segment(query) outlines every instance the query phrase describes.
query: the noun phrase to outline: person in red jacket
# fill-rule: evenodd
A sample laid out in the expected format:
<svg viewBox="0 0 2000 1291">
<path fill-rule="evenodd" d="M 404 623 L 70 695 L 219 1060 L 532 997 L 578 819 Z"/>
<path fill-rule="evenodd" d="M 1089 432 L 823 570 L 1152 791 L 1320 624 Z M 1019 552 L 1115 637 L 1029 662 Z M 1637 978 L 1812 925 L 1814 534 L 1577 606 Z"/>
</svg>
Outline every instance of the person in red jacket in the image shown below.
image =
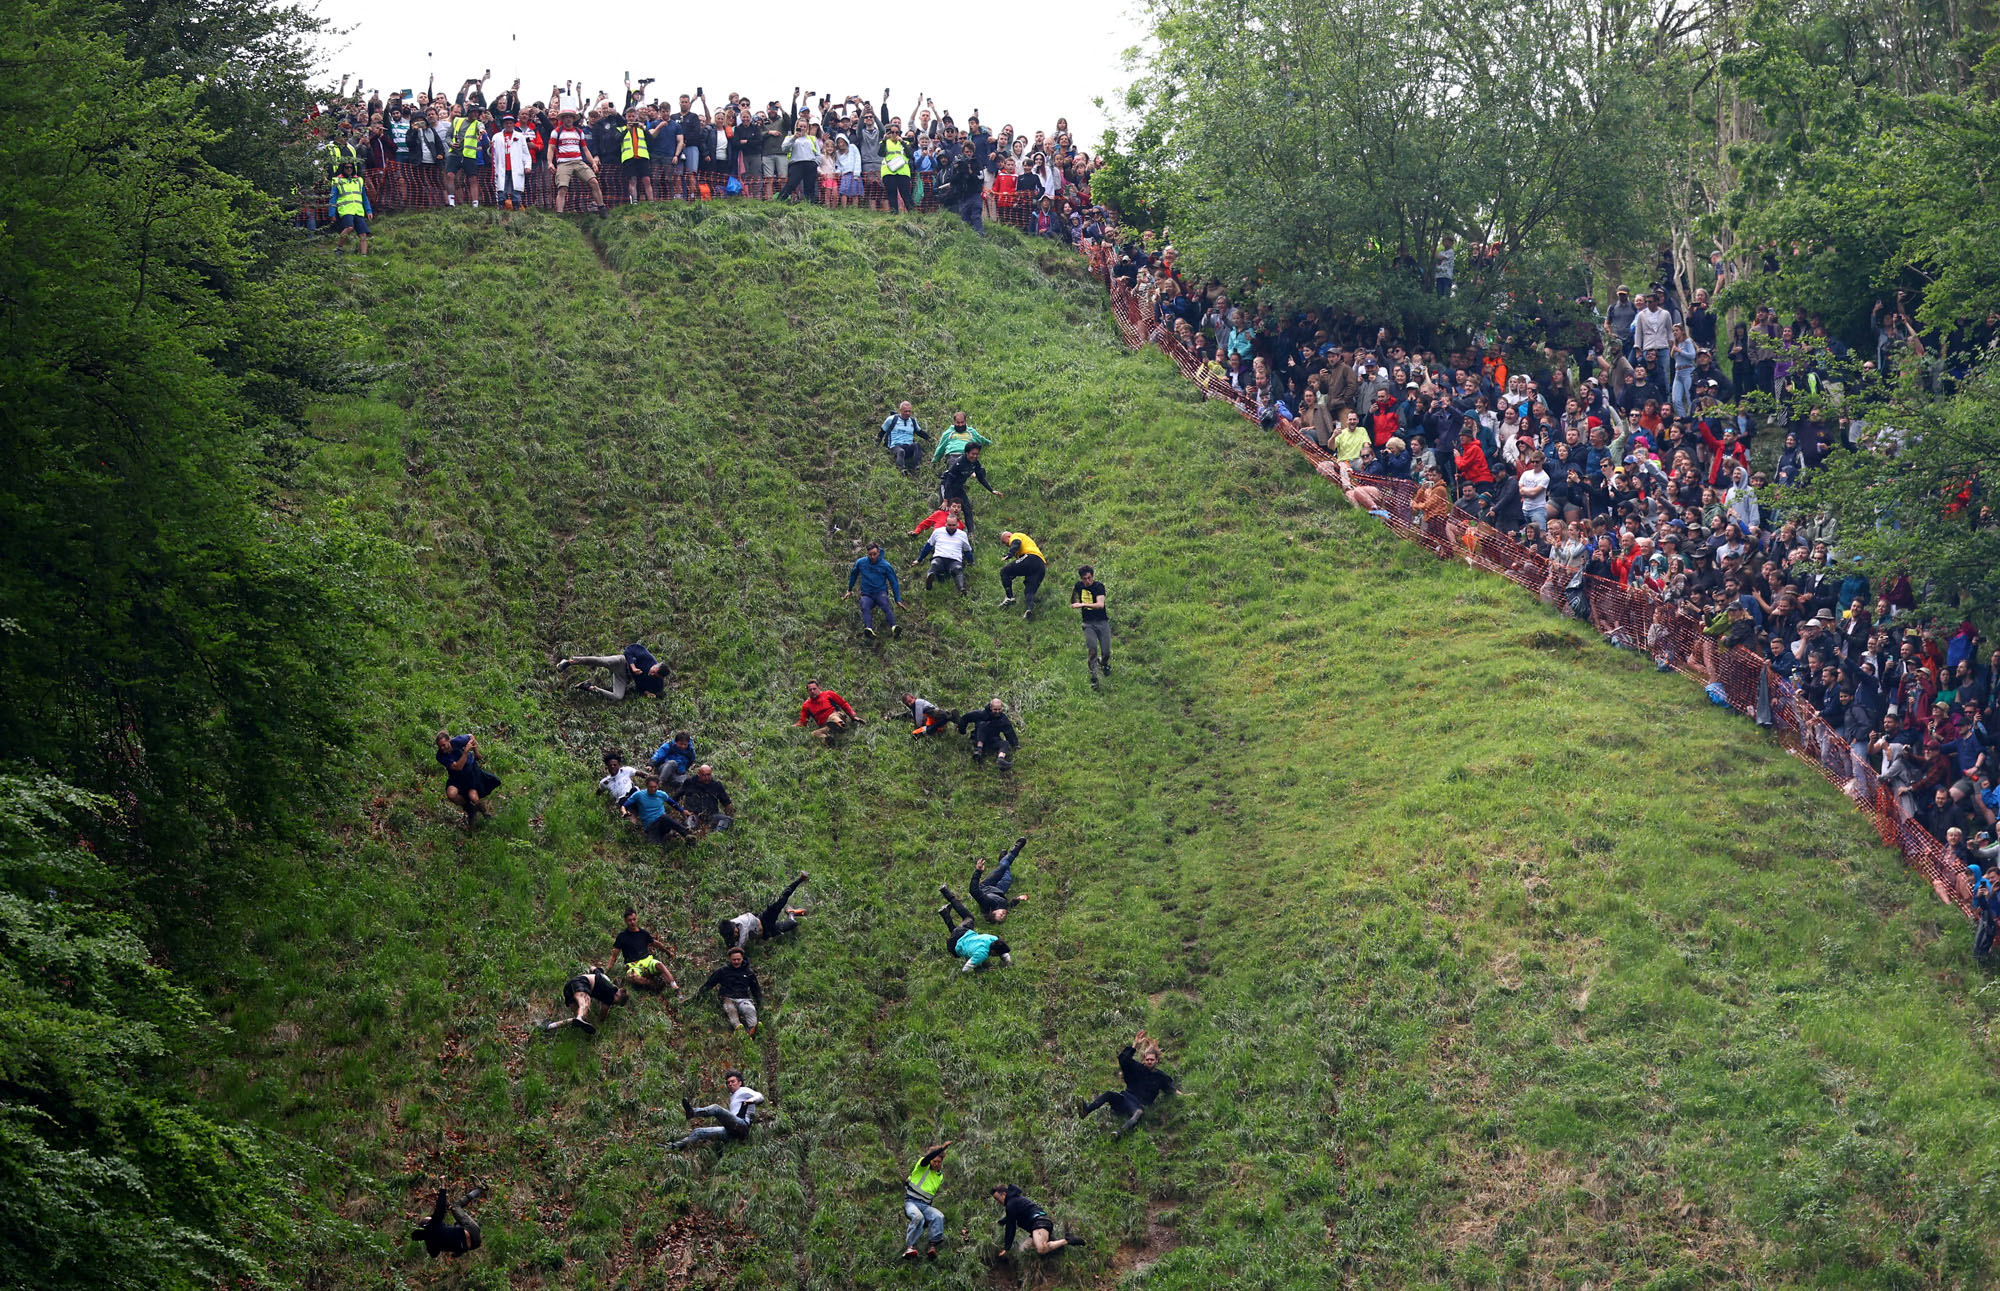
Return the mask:
<svg viewBox="0 0 2000 1291">
<path fill-rule="evenodd" d="M 1401 425 L 1392 395 L 1386 388 L 1377 392 L 1374 406 L 1369 413 L 1371 436 L 1375 447 L 1379 450 L 1384 448 L 1390 439 L 1398 436 L 1401 431 Z"/>
<path fill-rule="evenodd" d="M 796 726 L 813 726 L 812 734 L 823 742 L 827 742 L 847 729 L 850 724 L 859 724 L 863 721 L 847 701 L 836 692 L 821 687 L 817 681 L 808 681 L 806 688 L 807 697 L 801 706 Z"/>
<path fill-rule="evenodd" d="M 1735 427 L 1725 427 L 1719 437 L 1714 433 L 1710 418 L 1698 418 L 1696 424 L 1702 439 L 1712 455 L 1709 471 L 1709 485 L 1721 489 L 1721 483 L 1738 464 L 1748 468 L 1747 452 L 1738 440 Z"/>
<path fill-rule="evenodd" d="M 1491 492 L 1495 485 L 1495 480 L 1483 449 L 1475 436 L 1467 435 L 1462 437 L 1454 461 L 1460 483 L 1471 483 L 1482 493 Z"/>
</svg>

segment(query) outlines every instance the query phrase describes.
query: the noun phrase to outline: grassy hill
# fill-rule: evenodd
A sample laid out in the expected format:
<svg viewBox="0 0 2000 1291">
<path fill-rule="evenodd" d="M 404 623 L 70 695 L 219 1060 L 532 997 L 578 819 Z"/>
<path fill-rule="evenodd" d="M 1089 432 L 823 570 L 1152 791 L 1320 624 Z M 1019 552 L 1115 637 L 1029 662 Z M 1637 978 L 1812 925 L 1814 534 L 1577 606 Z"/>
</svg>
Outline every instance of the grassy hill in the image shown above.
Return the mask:
<svg viewBox="0 0 2000 1291">
<path fill-rule="evenodd" d="M 591 223 L 457 211 L 385 221 L 376 256 L 327 269 L 368 394 L 329 406 L 294 504 L 342 512 L 401 549 L 358 748 L 324 777 L 323 847 L 284 857 L 211 941 L 205 964 L 238 1047 L 206 1080 L 218 1102 L 297 1141 L 302 1188 L 356 1223 L 353 1240 L 308 1252 L 305 1285 L 850 1287 L 1127 1284 L 1161 1288 L 1982 1284 L 1996 1269 L 1993 1002 L 1965 952 L 1966 932 L 1822 781 L 1739 721 L 1486 576 L 1424 556 L 1355 514 L 1291 452 L 1115 341 L 1099 288 L 1059 251 L 952 221 L 733 207 L 626 211 Z M 900 563 L 928 499 L 872 443 L 886 404 L 907 395 L 935 425 L 956 405 L 994 438 L 973 597 L 909 587 L 904 639 L 865 647 L 838 592 L 863 541 L 884 536 Z M 587 1038 L 529 1034 L 573 965 L 605 956 L 627 901 L 675 944 L 689 986 L 714 962 L 713 924 L 805 869 L 813 915 L 795 942 L 758 954 L 771 1025 L 738 1042 L 714 1009 L 645 1000 Z M 640 753 L 686 725 L 741 803 L 740 830 L 661 855 L 612 822 L 592 790 L 602 746 Z M 1093 694 L 1072 614 L 998 610 L 994 534 L 1029 531 L 1050 554 L 1057 601 L 1086 559 L 1112 588 L 1118 673 Z M 1024 832 L 1015 968 L 962 976 L 941 948 L 936 889 Z M 958 745 L 915 748 L 886 713 L 906 686 L 953 705 L 1005 696 L 1026 739 L 1012 774 L 973 767 Z M 1128 1141 L 1073 1116 L 1073 1099 L 1116 1083 L 1112 1055 L 1145 1025 L 1189 1090 Z M 485 1250 L 455 1266 L 412 1257 L 397 1223 L 437 1177 L 488 1182 Z M 1087 1250 L 993 1274 L 991 1182 L 1010 1179 L 1096 1240 Z M 777 1113 L 746 1148 L 672 1155 L 681 1094 L 711 1095 L 739 1063 Z M 937 1267 L 901 1268 L 900 1180 L 924 1142 L 958 1139 L 943 1205 L 954 1240 Z M 615 705 L 567 692 L 551 661 L 636 639 L 672 661 L 668 698 Z M 469 839 L 442 803 L 428 737 L 440 726 L 477 731 L 504 786 L 495 818 Z M 810 676 L 846 693 L 872 722 L 831 753 L 789 726 Z"/>
</svg>

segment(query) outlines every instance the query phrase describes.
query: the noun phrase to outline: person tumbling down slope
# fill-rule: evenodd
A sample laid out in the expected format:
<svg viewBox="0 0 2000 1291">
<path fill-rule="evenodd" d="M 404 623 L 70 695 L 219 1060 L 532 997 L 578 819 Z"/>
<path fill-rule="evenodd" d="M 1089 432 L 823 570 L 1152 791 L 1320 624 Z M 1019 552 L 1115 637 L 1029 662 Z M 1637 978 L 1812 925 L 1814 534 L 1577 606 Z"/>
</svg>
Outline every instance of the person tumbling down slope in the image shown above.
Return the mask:
<svg viewBox="0 0 2000 1291">
<path fill-rule="evenodd" d="M 966 957 L 960 972 L 969 972 L 985 967 L 993 955 L 998 955 L 1003 965 L 1012 966 L 1011 949 L 1005 941 L 994 935 L 975 932 L 973 915 L 942 885 L 940 891 L 947 903 L 936 910 L 947 928 L 947 952 L 955 957 Z"/>
<path fill-rule="evenodd" d="M 1002 1208 L 1005 1230 L 998 1253 L 1000 1259 L 1009 1259 L 1018 1231 L 1025 1231 L 1037 1253 L 1047 1255 L 1071 1246 L 1082 1248 L 1086 1242 L 1065 1228 L 1063 1238 L 1052 1238 L 1054 1224 L 1045 1209 L 1027 1197 L 1017 1185 L 1000 1183 L 991 1190 L 994 1201 Z"/>
<path fill-rule="evenodd" d="M 969 711 L 958 719 L 958 728 L 961 734 L 971 734 L 973 761 L 981 763 L 988 752 L 994 753 L 997 764 L 1003 768 L 1011 766 L 1011 753 L 1019 748 L 1018 733 L 1000 698 L 994 696 L 986 706 Z"/>
<path fill-rule="evenodd" d="M 1172 1076 L 1158 1068 L 1161 1056 L 1160 1045 L 1142 1030 L 1118 1054 L 1117 1061 L 1124 1085 L 1123 1090 L 1106 1091 L 1089 1101 L 1079 1103 L 1078 1117 L 1087 1117 L 1100 1107 L 1109 1107 L 1117 1114 L 1126 1118 L 1112 1136 L 1119 1137 L 1135 1128 L 1147 1110 L 1161 1094 L 1180 1093 Z"/>
<path fill-rule="evenodd" d="M 810 726 L 812 734 L 824 743 L 829 743 L 851 725 L 861 724 L 862 720 L 848 702 L 838 693 L 820 686 L 816 679 L 806 685 L 806 698 L 801 706 L 795 726 Z"/>
</svg>

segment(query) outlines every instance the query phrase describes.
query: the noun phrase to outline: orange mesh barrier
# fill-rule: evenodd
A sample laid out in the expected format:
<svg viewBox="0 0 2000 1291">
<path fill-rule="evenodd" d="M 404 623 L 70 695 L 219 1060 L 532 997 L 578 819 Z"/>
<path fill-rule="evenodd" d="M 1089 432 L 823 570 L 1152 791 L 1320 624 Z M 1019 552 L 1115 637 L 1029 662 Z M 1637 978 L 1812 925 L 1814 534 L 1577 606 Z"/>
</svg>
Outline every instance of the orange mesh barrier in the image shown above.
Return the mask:
<svg viewBox="0 0 2000 1291">
<path fill-rule="evenodd" d="M 1582 580 L 1580 604 L 1570 588 L 1574 572 L 1460 512 L 1431 517 L 1413 513 L 1411 482 L 1353 474 L 1350 483 L 1372 488 L 1389 529 L 1447 559 L 1457 559 L 1510 580 L 1565 613 L 1589 619 L 1612 643 L 1646 653 L 1657 663 L 1703 683 L 1709 697 L 1767 726 L 1790 753 L 1815 767 L 1868 817 L 1885 844 L 1899 849 L 1909 864 L 1930 882 L 1939 899 L 1971 915 L 1971 885 L 1961 861 L 1919 824 L 1897 793 L 1879 784 L 1863 748 L 1861 755 L 1756 654 L 1740 647 L 1725 649 L 1702 631 L 1705 625 L 1689 611 L 1645 589 L 1591 576 Z M 1256 420 L 1255 399 L 1203 370 L 1194 356 L 1166 329 L 1153 322 L 1128 282 L 1112 273 L 1109 252 L 1099 245 L 1087 248 L 1093 272 L 1106 279 L 1115 323 L 1124 342 L 1135 349 L 1153 343 L 1210 397 L 1232 402 L 1247 419 Z M 1338 464 L 1287 418 L 1277 421 L 1276 433 L 1315 463 L 1320 473 L 1340 483 Z"/>
</svg>

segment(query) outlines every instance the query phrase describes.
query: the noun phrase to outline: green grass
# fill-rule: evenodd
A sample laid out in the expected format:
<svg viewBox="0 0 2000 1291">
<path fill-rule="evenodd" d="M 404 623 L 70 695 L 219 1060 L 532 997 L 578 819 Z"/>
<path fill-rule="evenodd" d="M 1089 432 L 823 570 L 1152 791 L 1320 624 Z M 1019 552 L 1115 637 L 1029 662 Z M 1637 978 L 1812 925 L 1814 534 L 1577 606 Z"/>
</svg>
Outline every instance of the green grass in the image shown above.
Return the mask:
<svg viewBox="0 0 2000 1291">
<path fill-rule="evenodd" d="M 351 759 L 323 769 L 323 847 L 270 858 L 272 878 L 205 948 L 238 1051 L 207 1078 L 218 1102 L 295 1140 L 307 1189 L 358 1224 L 352 1244 L 311 1252 L 313 1285 L 844 1287 L 1127 1284 L 1158 1288 L 1984 1284 L 1996 1269 L 1993 1004 L 1966 951 L 1967 932 L 1822 780 L 1736 718 L 1488 576 L 1430 558 L 1353 513 L 1297 456 L 1220 406 L 1203 405 L 1160 357 L 1118 347 L 1098 287 L 1057 251 L 953 221 L 724 207 L 627 211 L 590 223 L 456 211 L 387 221 L 373 257 L 327 270 L 372 392 L 326 407 L 298 505 L 344 511 L 405 549 Z M 934 425 L 959 404 L 994 438 L 974 598 L 910 588 L 904 640 L 864 648 L 837 593 L 865 538 L 901 535 L 928 505 L 872 442 L 884 405 L 907 394 Z M 677 944 L 685 984 L 712 964 L 712 923 L 804 869 L 813 916 L 796 942 L 759 955 L 772 1022 L 754 1042 L 732 1040 L 715 1010 L 642 1001 L 589 1040 L 527 1036 L 572 965 L 604 955 L 627 900 Z M 611 822 L 592 792 L 600 746 L 642 751 L 685 724 L 741 801 L 741 830 L 661 857 Z M 878 719 L 906 686 L 951 704 L 1006 696 L 1026 739 L 1008 777 L 877 720 L 828 753 L 788 725 L 810 675 Z M 1033 533 L 1052 559 L 1056 600 L 1085 559 L 1112 587 L 1119 670 L 1101 695 L 1085 684 L 1080 634 L 1067 610 L 1032 625 L 997 609 L 993 536 L 1003 525 Z M 964 977 L 941 949 L 935 889 L 1024 832 L 1015 968 Z M 1065 1109 L 1114 1081 L 1113 1053 L 1145 1025 L 1191 1092 L 1123 1143 Z M 394 1221 L 436 1176 L 489 1181 L 484 1251 L 445 1271 L 412 1257 Z M 775 1100 L 776 1123 L 728 1153 L 667 1154 L 681 1093 L 713 1092 L 731 1062 Z M 1011 1178 L 1096 1240 L 1090 1250 L 992 1275 L 990 1182 Z M 669 698 L 614 706 L 566 693 L 549 662 L 638 638 L 673 661 Z M 900 1268 L 900 1179 L 924 1142 L 958 1139 L 943 1203 L 954 1239 L 938 1267 Z M 430 731 L 476 729 L 505 785 L 494 820 L 468 840 L 439 800 Z"/>
</svg>

